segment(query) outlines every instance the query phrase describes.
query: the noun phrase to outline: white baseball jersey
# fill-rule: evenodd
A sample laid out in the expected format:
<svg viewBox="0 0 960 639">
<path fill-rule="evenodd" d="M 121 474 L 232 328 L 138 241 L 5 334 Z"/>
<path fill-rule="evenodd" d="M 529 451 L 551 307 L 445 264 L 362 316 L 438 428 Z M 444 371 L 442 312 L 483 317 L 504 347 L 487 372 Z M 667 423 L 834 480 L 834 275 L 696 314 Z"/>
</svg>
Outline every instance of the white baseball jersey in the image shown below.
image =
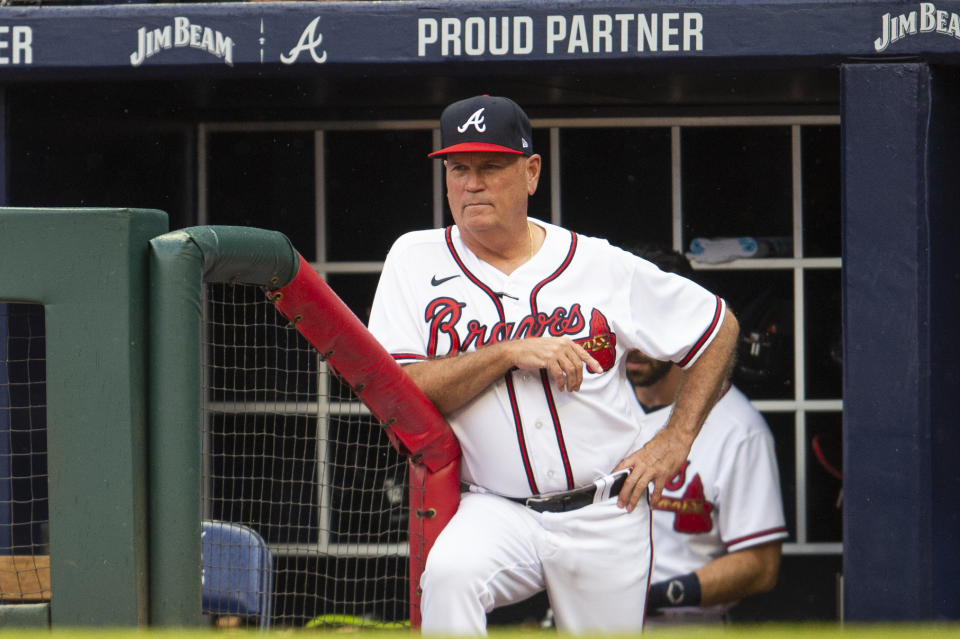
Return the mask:
<svg viewBox="0 0 960 639">
<path fill-rule="evenodd" d="M 693 444 L 687 461 L 676 475 L 667 482 L 660 502 L 655 505 L 653 520 L 654 557 L 653 583 L 693 572 L 721 555 L 787 537 L 773 437 L 767 424 L 742 392 L 732 385 L 713 408 Z M 643 439 L 648 440 L 665 425 L 672 408 L 667 405 L 642 416 Z"/>
<path fill-rule="evenodd" d="M 447 417 L 463 451 L 462 478 L 472 484 L 501 495 L 521 497 L 584 486 L 610 471 L 629 453 L 639 432 L 639 408 L 623 372 L 622 354 L 632 348 L 689 367 L 716 336 L 725 311 L 724 301 L 686 279 L 660 271 L 657 267 L 600 239 L 583 236 L 541 221 L 531 220 L 546 230 L 545 243 L 530 260 L 508 275 L 477 258 L 462 242 L 457 227 L 408 233 L 397 240 L 387 256 L 372 310 L 369 329 L 400 364 L 467 351 L 495 341 L 542 336 L 566 336 L 582 344 L 603 366 L 603 374 L 586 373 L 579 392 L 560 392 L 543 371 L 512 371 L 490 389 Z"/>
</svg>

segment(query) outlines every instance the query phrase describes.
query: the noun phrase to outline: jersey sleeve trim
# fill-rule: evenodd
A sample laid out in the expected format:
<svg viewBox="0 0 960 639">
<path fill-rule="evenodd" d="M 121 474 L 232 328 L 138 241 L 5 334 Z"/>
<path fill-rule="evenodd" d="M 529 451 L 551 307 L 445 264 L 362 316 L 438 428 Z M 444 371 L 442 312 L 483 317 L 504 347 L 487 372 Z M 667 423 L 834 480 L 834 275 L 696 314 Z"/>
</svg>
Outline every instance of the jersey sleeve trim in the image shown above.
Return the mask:
<svg viewBox="0 0 960 639">
<path fill-rule="evenodd" d="M 423 355 L 410 353 L 394 353 L 390 355 L 394 358 L 393 359 L 399 362 L 410 360 L 419 361 L 423 361 L 427 359 L 427 357 Z"/>
<path fill-rule="evenodd" d="M 786 538 L 788 534 L 786 526 L 781 526 L 765 530 L 724 542 L 728 551 L 738 550 L 752 546 L 782 538 Z"/>
<path fill-rule="evenodd" d="M 725 309 L 725 303 L 723 299 L 715 295 L 716 303 L 714 315 L 708 327 L 687 354 L 687 355 L 677 362 L 677 365 L 683 368 L 690 366 L 699 356 L 716 335 L 723 320 Z"/>
</svg>

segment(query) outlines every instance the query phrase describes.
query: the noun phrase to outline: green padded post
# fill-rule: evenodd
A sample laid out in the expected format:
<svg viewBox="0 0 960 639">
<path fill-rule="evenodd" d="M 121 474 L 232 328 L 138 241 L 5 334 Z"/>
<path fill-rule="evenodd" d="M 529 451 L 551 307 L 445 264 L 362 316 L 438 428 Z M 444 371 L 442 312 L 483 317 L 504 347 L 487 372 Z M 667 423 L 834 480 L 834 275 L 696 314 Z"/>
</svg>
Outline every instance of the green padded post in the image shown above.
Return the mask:
<svg viewBox="0 0 960 639">
<path fill-rule="evenodd" d="M 148 623 L 147 472 L 147 403 L 146 399 L 148 240 L 168 229 L 167 215 L 160 211 L 128 209 L 30 209 L 0 208 L 0 299 L 37 303 L 45 305 L 48 470 L 52 599 L 49 618 L 53 626 L 136 626 Z"/>
<path fill-rule="evenodd" d="M 300 257 L 284 234 L 254 228 L 211 226 L 173 231 L 150 241 L 151 313 L 150 407 L 151 624 L 162 626 L 198 625 L 201 621 L 201 585 L 199 572 L 201 555 L 200 497 L 201 475 L 201 310 L 203 282 L 231 282 L 257 284 L 276 289 L 288 283 L 295 276 Z"/>
</svg>

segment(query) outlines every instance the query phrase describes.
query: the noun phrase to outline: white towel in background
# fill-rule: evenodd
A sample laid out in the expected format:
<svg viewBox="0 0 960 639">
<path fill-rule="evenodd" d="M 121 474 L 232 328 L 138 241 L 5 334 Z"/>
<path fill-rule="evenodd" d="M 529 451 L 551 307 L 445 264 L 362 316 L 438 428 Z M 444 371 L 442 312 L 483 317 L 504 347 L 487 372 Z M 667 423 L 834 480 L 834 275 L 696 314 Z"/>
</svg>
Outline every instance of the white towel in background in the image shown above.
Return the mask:
<svg viewBox="0 0 960 639">
<path fill-rule="evenodd" d="M 758 238 L 742 236 L 743 237 L 694 238 L 690 243 L 690 251 L 685 255 L 690 261 L 706 264 L 713 264 L 727 262 L 739 259 L 750 258 L 791 256 L 792 250 L 792 243 L 790 237 L 764 237 Z"/>
</svg>

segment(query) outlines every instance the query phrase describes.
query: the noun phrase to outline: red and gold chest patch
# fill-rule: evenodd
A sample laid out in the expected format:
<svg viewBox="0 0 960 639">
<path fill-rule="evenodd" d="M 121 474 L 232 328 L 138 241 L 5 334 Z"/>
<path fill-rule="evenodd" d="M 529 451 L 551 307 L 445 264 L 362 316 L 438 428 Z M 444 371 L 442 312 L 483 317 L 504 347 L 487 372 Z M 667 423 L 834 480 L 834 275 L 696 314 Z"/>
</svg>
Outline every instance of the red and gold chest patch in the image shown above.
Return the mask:
<svg viewBox="0 0 960 639">
<path fill-rule="evenodd" d="M 600 364 L 604 372 L 608 371 L 613 367 L 616 357 L 616 334 L 612 332 L 604 315 L 598 309 L 593 309 L 589 326 L 591 331 L 587 337 L 573 340 L 590 353 Z"/>
</svg>

